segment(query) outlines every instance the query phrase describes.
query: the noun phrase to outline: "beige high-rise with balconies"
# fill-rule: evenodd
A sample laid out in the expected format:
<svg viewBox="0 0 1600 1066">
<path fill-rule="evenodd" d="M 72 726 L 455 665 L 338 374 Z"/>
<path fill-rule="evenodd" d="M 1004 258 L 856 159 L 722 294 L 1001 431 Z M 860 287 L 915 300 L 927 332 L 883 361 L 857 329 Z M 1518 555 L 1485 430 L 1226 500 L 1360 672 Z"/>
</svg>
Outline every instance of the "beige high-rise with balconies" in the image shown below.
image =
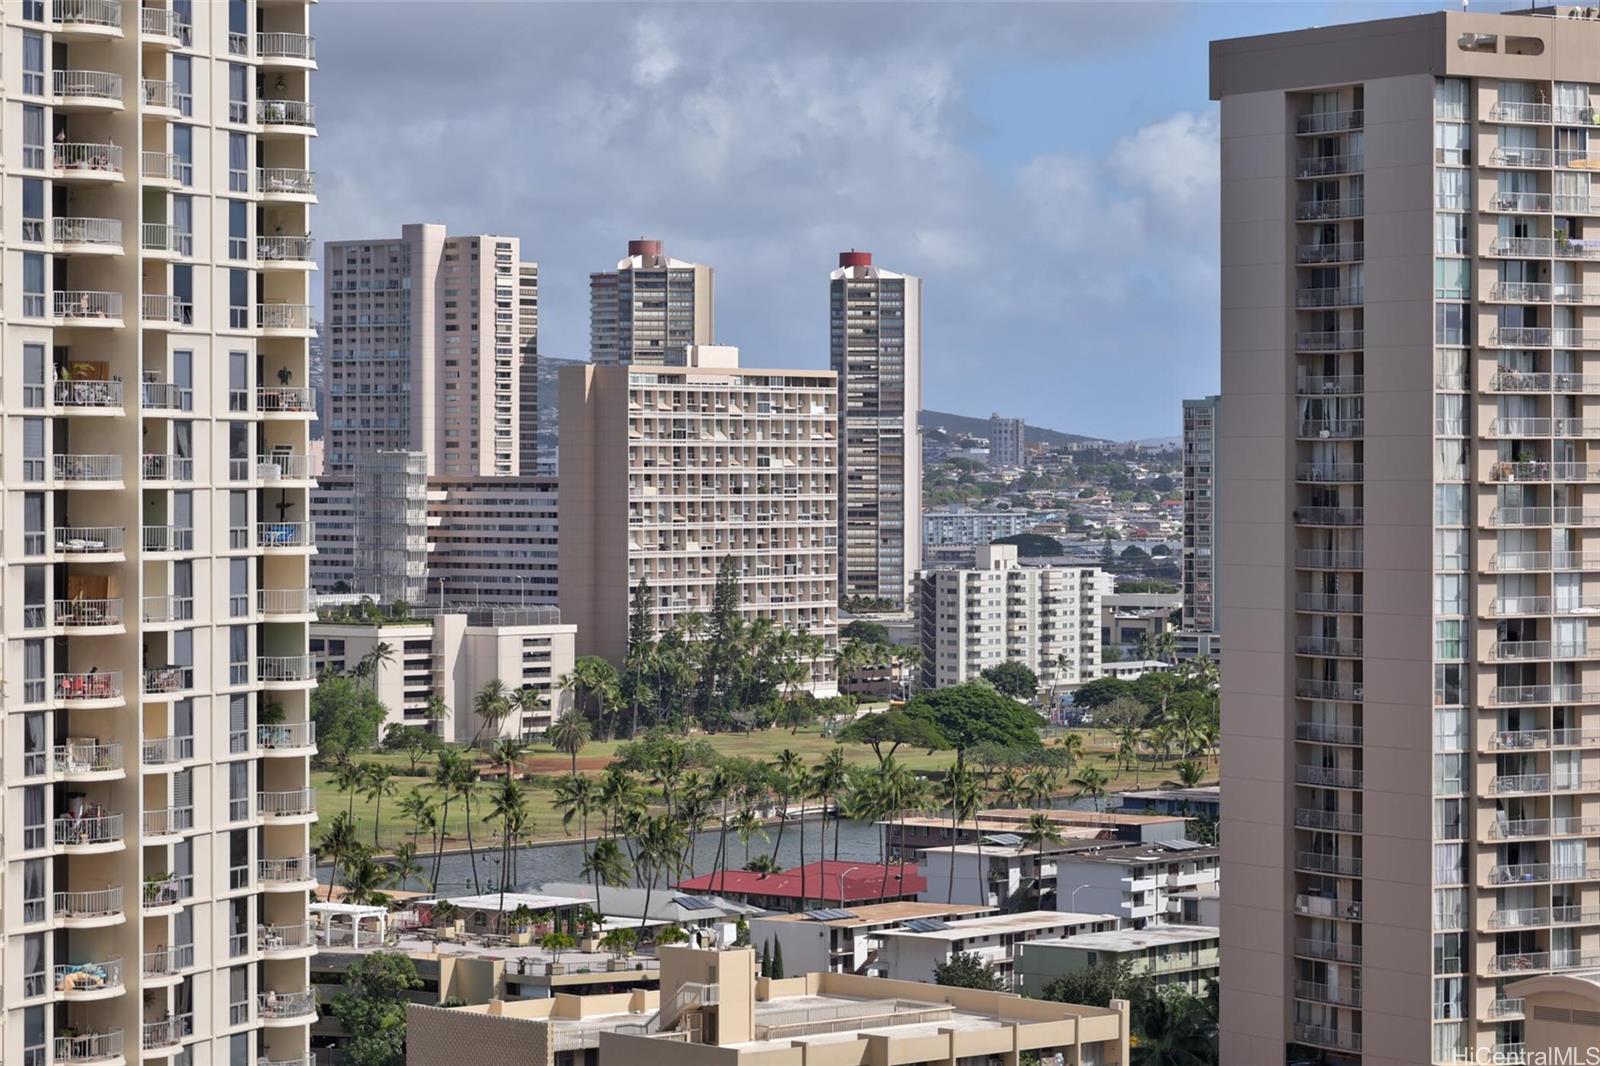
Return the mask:
<svg viewBox="0 0 1600 1066">
<path fill-rule="evenodd" d="M 380 451 L 416 451 L 427 455 L 427 473 L 463 476 L 512 476 L 524 462 L 522 419 L 537 412 L 537 265 L 521 262 L 520 239 L 493 235 L 450 236 L 441 224 L 407 224 L 398 239 L 332 241 L 325 246 L 326 472 L 335 476 L 351 476 L 361 468 L 362 458 Z M 535 376 L 531 398 L 523 380 L 529 372 Z"/>
<path fill-rule="evenodd" d="M 314 42 L 308 0 L 199 3 L 180 0 L 16 0 L 3 5 L 4 113 L 0 403 L 0 1021 L 0 1063 L 166 1062 L 184 1064 L 306 1064 L 315 999 L 308 982 L 312 735 L 310 722 L 308 466 L 310 301 Z"/>
<path fill-rule="evenodd" d="M 1439 13 L 1213 43 L 1212 88 L 1222 114 L 1222 376 L 1227 418 L 1220 424 L 1221 626 L 1229 641 L 1222 696 L 1225 761 L 1222 1061 L 1259 1064 L 1299 1057 L 1395 1066 L 1448 1061 L 1522 1062 L 1523 1006 L 1505 987 L 1528 975 L 1600 967 L 1600 630 L 1600 450 L 1600 142 L 1600 22 L 1562 8 L 1558 16 Z"/>
<path fill-rule="evenodd" d="M 740 576 L 741 613 L 746 619 L 765 618 L 782 628 L 822 636 L 831 649 L 837 633 L 837 433 L 835 376 L 829 371 L 741 368 L 736 347 L 690 346 L 685 367 L 574 366 L 561 374 L 559 594 L 563 622 L 576 625 L 578 655 L 600 655 L 619 665 L 626 651 L 630 598 L 639 581 L 649 581 L 656 629 L 666 630 L 692 612 L 710 615 L 719 566 L 732 558 Z M 827 663 L 817 663 L 814 672 L 821 681 Z"/>
<path fill-rule="evenodd" d="M 628 241 L 628 253 L 612 271 L 596 272 L 590 275 L 591 322 L 591 361 L 599 365 L 626 364 L 684 366 L 688 347 L 715 344 L 714 279 L 712 267 L 668 257 L 660 240 L 638 239 Z"/>
</svg>

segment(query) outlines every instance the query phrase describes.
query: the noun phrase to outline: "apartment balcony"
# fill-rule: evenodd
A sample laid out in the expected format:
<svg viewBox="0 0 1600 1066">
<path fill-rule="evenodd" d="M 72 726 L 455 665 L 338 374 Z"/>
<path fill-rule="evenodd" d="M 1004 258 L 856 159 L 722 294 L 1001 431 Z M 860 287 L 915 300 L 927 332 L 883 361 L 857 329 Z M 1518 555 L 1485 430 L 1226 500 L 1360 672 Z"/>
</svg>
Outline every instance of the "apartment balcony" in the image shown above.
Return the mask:
<svg viewBox="0 0 1600 1066">
<path fill-rule="evenodd" d="M 122 1062 L 124 1057 L 123 1031 L 117 1027 L 102 1032 L 92 1033 L 78 1033 L 53 1037 L 53 1062 L 59 1064 L 109 1064 Z"/>
<path fill-rule="evenodd" d="M 1495 257 L 1583 259 L 1600 258 L 1600 242 L 1558 238 L 1526 237 L 1495 237 L 1490 242 L 1488 254 Z"/>
<path fill-rule="evenodd" d="M 1497 731 L 1490 737 L 1489 746 L 1495 751 L 1518 750 L 1537 750 L 1549 747 L 1550 737 L 1550 730 L 1516 730 L 1512 731 Z"/>
<path fill-rule="evenodd" d="M 180 102 L 181 95 L 175 82 L 166 80 L 145 78 L 140 81 L 141 98 L 146 114 L 174 118 L 181 116 Z"/>
<path fill-rule="evenodd" d="M 118 379 L 62 379 L 52 381 L 51 392 L 52 403 L 55 407 L 79 415 L 117 415 L 123 413 L 123 382 Z"/>
<path fill-rule="evenodd" d="M 1297 378 L 1295 392 L 1302 396 L 1330 396 L 1357 395 L 1364 392 L 1364 377 L 1360 375 L 1308 375 Z"/>
<path fill-rule="evenodd" d="M 148 258 L 164 258 L 187 257 L 193 255 L 193 236 L 191 232 L 180 230 L 177 226 L 165 223 L 141 223 L 141 249 Z M 150 318 L 149 310 L 156 311 L 157 322 L 171 314 L 171 298 L 157 297 L 152 304 L 150 295 L 142 298 L 142 319 Z"/>
<path fill-rule="evenodd" d="M 1296 637 L 1296 654 L 1318 656 L 1360 658 L 1363 654 L 1364 641 L 1359 638 L 1346 638 L 1304 635 Z"/>
<path fill-rule="evenodd" d="M 52 320 L 58 327 L 101 328 L 120 328 L 123 324 L 123 300 L 121 292 L 79 290 L 59 290 L 53 293 L 52 304 Z"/>
<path fill-rule="evenodd" d="M 187 182 L 192 175 L 192 169 L 173 153 L 144 150 L 140 156 L 140 173 L 146 184 L 154 186 L 171 188 Z"/>
<path fill-rule="evenodd" d="M 286 589 L 258 589 L 258 611 L 269 620 L 303 620 L 314 619 L 316 611 L 316 594 L 311 588 L 290 588 Z"/>
<path fill-rule="evenodd" d="M 1295 781 L 1300 784 L 1322 787 L 1349 789 L 1353 790 L 1362 788 L 1363 774 L 1361 770 L 1351 768 L 1314 765 L 1297 765 L 1295 769 Z"/>
<path fill-rule="evenodd" d="M 309 236 L 263 236 L 257 238 L 256 252 L 259 265 L 264 269 L 284 268 L 305 269 L 315 269 L 314 244 Z"/>
<path fill-rule="evenodd" d="M 1362 129 L 1365 115 L 1361 109 L 1348 110 L 1324 112 L 1314 112 L 1299 116 L 1296 122 L 1296 132 L 1301 135 L 1314 134 L 1325 134 Z"/>
<path fill-rule="evenodd" d="M 274 552 L 291 553 L 303 552 L 314 548 L 314 522 L 264 522 L 256 524 L 256 546 Z"/>
<path fill-rule="evenodd" d="M 65 39 L 81 39 L 92 40 L 122 37 L 122 9 L 118 0 L 51 0 L 51 29 L 54 34 Z"/>
<path fill-rule="evenodd" d="M 190 553 L 194 550 L 194 530 L 190 527 L 168 526 L 142 526 L 141 531 L 142 550 L 148 555 Z"/>
<path fill-rule="evenodd" d="M 1363 741 L 1363 729 L 1359 726 L 1320 722 L 1299 722 L 1295 728 L 1295 739 L 1302 742 L 1348 746 L 1360 746 Z"/>
<path fill-rule="evenodd" d="M 144 294 L 141 299 L 141 319 L 146 328 L 169 328 L 175 326 L 191 326 L 194 320 L 194 310 L 192 302 L 180 300 L 174 296 L 163 294 Z"/>
<path fill-rule="evenodd" d="M 1301 549 L 1296 551 L 1295 564 L 1298 568 L 1326 570 L 1358 570 L 1362 568 L 1364 555 L 1363 551 L 1328 550 L 1318 549 Z"/>
<path fill-rule="evenodd" d="M 73 706 L 90 706 L 113 707 L 124 702 L 121 671 L 96 672 L 91 671 L 87 673 L 58 673 L 54 675 L 53 684 L 54 700 Z"/>
<path fill-rule="evenodd" d="M 1296 350 L 1302 352 L 1359 351 L 1364 347 L 1364 330 L 1337 330 L 1333 331 L 1301 331 L 1296 334 Z"/>
<path fill-rule="evenodd" d="M 123 223 L 118 219 L 83 217 L 69 217 L 57 216 L 52 221 L 52 239 L 57 253 L 121 255 L 123 238 Z"/>
<path fill-rule="evenodd" d="M 1344 614 L 1359 613 L 1363 610 L 1363 596 L 1359 594 L 1335 593 L 1299 593 L 1296 598 L 1296 609 L 1301 611 Z"/>
<path fill-rule="evenodd" d="M 257 745 L 262 757 L 281 756 L 303 757 L 315 753 L 315 722 L 303 722 L 266 724 L 257 725 Z"/>
<path fill-rule="evenodd" d="M 1359 507 L 1311 506 L 1296 506 L 1293 511 L 1294 520 L 1298 525 L 1309 526 L 1358 527 L 1364 525 L 1364 509 Z"/>
<path fill-rule="evenodd" d="M 124 529 L 116 527 L 56 526 L 52 533 L 52 547 L 55 554 L 63 557 L 62 561 L 118 561 L 123 555 Z"/>
<path fill-rule="evenodd" d="M 1497 147 L 1489 151 L 1485 165 L 1492 167 L 1514 169 L 1547 169 L 1555 165 L 1555 150 L 1550 148 L 1530 147 Z"/>
<path fill-rule="evenodd" d="M 1364 257 L 1364 242 L 1351 242 L 1347 243 L 1316 243 L 1297 246 L 1296 261 L 1302 265 L 1347 263 L 1360 262 Z"/>
<path fill-rule="evenodd" d="M 141 9 L 141 34 L 148 41 L 170 48 L 187 46 L 192 38 L 192 26 L 178 18 L 176 11 L 146 6 Z"/>
<path fill-rule="evenodd" d="M 1361 154 L 1343 154 L 1339 155 L 1306 157 L 1296 160 L 1296 176 L 1302 178 L 1317 178 L 1357 174 L 1362 171 L 1365 157 Z"/>
<path fill-rule="evenodd" d="M 141 406 L 146 412 L 189 411 L 193 410 L 193 389 L 170 383 L 157 381 L 141 382 Z"/>
<path fill-rule="evenodd" d="M 99 1000 L 121 995 L 124 991 L 122 961 L 119 957 L 104 960 L 55 965 L 53 973 L 53 986 L 55 991 L 68 1001 Z"/>
<path fill-rule="evenodd" d="M 318 1066 L 315 1055 L 308 1054 L 302 1057 L 298 1056 L 291 1059 L 274 1059 L 263 1057 L 257 1059 L 254 1066 Z"/>
<path fill-rule="evenodd" d="M 156 738 L 147 738 L 141 742 L 141 766 L 145 768 L 172 768 L 194 759 L 194 740 L 192 736 L 180 735 Z"/>
<path fill-rule="evenodd" d="M 311 655 L 271 656 L 257 656 L 258 676 L 263 684 L 269 687 L 299 687 L 316 682 L 315 662 Z"/>
<path fill-rule="evenodd" d="M 267 335 L 309 336 L 314 326 L 313 308 L 310 304 L 264 303 L 257 306 L 257 327 Z"/>
<path fill-rule="evenodd" d="M 314 105 L 306 101 L 283 99 L 257 99 L 256 104 L 256 122 L 271 132 L 290 132 L 311 135 L 315 135 L 315 124 Z"/>
<path fill-rule="evenodd" d="M 1488 875 L 1488 883 L 1495 885 L 1545 883 L 1551 881 L 1551 868 L 1549 864 L 1511 864 L 1493 866 Z"/>
<path fill-rule="evenodd" d="M 1352 463 L 1304 462 L 1297 464 L 1296 477 L 1298 481 L 1312 483 L 1361 483 L 1364 478 L 1364 464 Z"/>
<path fill-rule="evenodd" d="M 1513 507 L 1499 508 L 1491 512 L 1487 525 L 1498 528 L 1531 527 L 1585 527 L 1600 526 L 1600 510 L 1586 510 L 1582 507 L 1565 506 L 1561 507 Z"/>
<path fill-rule="evenodd" d="M 256 172 L 257 190 L 266 202 L 282 201 L 291 202 L 309 202 L 315 199 L 316 191 L 315 171 L 293 168 L 258 168 Z"/>
<path fill-rule="evenodd" d="M 1532 774 L 1498 775 L 1490 781 L 1490 793 L 1497 795 L 1524 794 L 1538 794 L 1550 791 L 1550 775 L 1536 773 Z"/>
<path fill-rule="evenodd" d="M 1298 698 L 1352 702 L 1360 702 L 1362 698 L 1362 687 L 1359 683 L 1309 678 L 1297 678 L 1295 686 L 1295 693 Z"/>
<path fill-rule="evenodd" d="M 1486 391 L 1514 393 L 1545 392 L 1573 393 L 1582 394 L 1600 392 L 1600 376 L 1569 373 L 1539 373 L 1500 369 L 1489 378 Z"/>
<path fill-rule="evenodd" d="M 52 145 L 51 172 L 55 180 L 95 184 L 121 182 L 124 176 L 123 147 L 112 143 L 70 142 L 56 142 Z"/>
<path fill-rule="evenodd" d="M 151 453 L 142 456 L 142 479 L 146 482 L 189 482 L 194 480 L 194 461 L 192 457 L 169 454 Z"/>
<path fill-rule="evenodd" d="M 1362 217 L 1364 210 L 1364 199 L 1360 197 L 1348 198 L 1320 199 L 1301 201 L 1296 204 L 1296 218 L 1300 221 L 1318 222 Z"/>
<path fill-rule="evenodd" d="M 1309 1045 L 1358 1053 L 1362 1047 L 1361 1033 L 1333 1028 L 1302 1023 L 1294 1023 L 1294 1041 Z"/>
<path fill-rule="evenodd" d="M 266 957 L 289 957 L 314 953 L 317 947 L 311 926 L 304 924 L 278 925 L 258 926 L 256 937 L 257 950 Z"/>
<path fill-rule="evenodd" d="M 1353 901 L 1318 895 L 1299 894 L 1295 898 L 1293 909 L 1296 914 L 1309 917 L 1354 921 L 1361 920 L 1361 903 Z"/>
<path fill-rule="evenodd" d="M 282 415 L 302 417 L 315 414 L 315 390 L 309 387 L 256 388 L 256 403 L 258 412 L 268 416 Z"/>
<path fill-rule="evenodd" d="M 1551 347 L 1553 330 L 1543 327 L 1498 327 L 1491 332 L 1489 344 L 1493 346 L 1513 348 Z"/>
<path fill-rule="evenodd" d="M 315 37 L 306 34 L 278 32 L 263 32 L 256 35 L 256 50 L 263 67 L 289 67 L 301 69 L 316 69 Z"/>
<path fill-rule="evenodd" d="M 1310 808 L 1296 808 L 1294 825 L 1300 828 L 1337 832 L 1358 833 L 1362 832 L 1362 814 L 1351 813 Z"/>
<path fill-rule="evenodd" d="M 54 625 L 70 634 L 91 635 L 98 633 L 119 633 L 124 631 L 121 598 L 90 599 L 85 597 L 74 599 L 53 601 L 52 621 Z"/>
<path fill-rule="evenodd" d="M 1306 938 L 1295 938 L 1294 955 L 1306 958 L 1340 962 L 1352 964 L 1360 964 L 1362 960 L 1362 949 L 1361 945 L 1329 940 Z"/>
<path fill-rule="evenodd" d="M 1486 121 L 1498 123 L 1533 124 L 1550 124 L 1552 111 L 1550 104 L 1542 103 L 1511 101 L 1503 101 L 1492 104 L 1486 114 Z"/>
<path fill-rule="evenodd" d="M 258 995 L 258 1014 L 262 1021 L 269 1026 L 277 1024 L 299 1024 L 317 1015 L 317 1003 L 315 991 L 309 991 L 279 992 L 269 991 Z"/>
<path fill-rule="evenodd" d="M 257 814 L 268 821 L 308 821 L 316 819 L 316 797 L 314 789 L 305 788 L 282 791 L 265 791 L 257 793 Z"/>
<path fill-rule="evenodd" d="M 54 746 L 52 753 L 54 770 L 57 774 L 68 780 L 108 780 L 124 776 L 123 745 L 118 741 L 104 743 L 80 741 L 70 741 L 66 744 Z"/>
<path fill-rule="evenodd" d="M 1520 974 L 1551 971 L 1551 954 L 1547 952 L 1533 952 L 1496 955 L 1489 958 L 1487 965 L 1489 974 Z"/>
<path fill-rule="evenodd" d="M 69 483 L 73 488 L 120 488 L 122 481 L 122 456 L 118 455 L 56 454 L 52 462 L 54 479 L 59 482 Z"/>
<path fill-rule="evenodd" d="M 173 807 L 150 809 L 143 812 L 141 824 L 143 837 L 147 838 L 178 837 L 194 829 L 194 810 L 192 806 L 175 806 Z"/>
<path fill-rule="evenodd" d="M 192 878 L 169 877 L 148 881 L 143 886 L 141 903 L 143 913 L 149 915 L 180 907 L 188 896 L 192 895 Z M 181 968 L 176 965 L 176 960 L 159 960 L 162 964 L 159 969 L 152 967 L 147 955 L 146 973 L 175 973 Z"/>
<path fill-rule="evenodd" d="M 1359 1008 L 1361 1004 L 1361 993 L 1359 989 L 1309 981 L 1296 980 L 1294 987 L 1295 998 L 1303 1000 L 1353 1008 Z"/>
<path fill-rule="evenodd" d="M 258 878 L 264 891 L 304 891 L 315 887 L 317 883 L 314 860 L 311 855 L 284 859 L 263 858 L 258 860 Z"/>
<path fill-rule="evenodd" d="M 1296 293 L 1296 306 L 1303 309 L 1346 307 L 1363 304 L 1365 290 L 1361 287 L 1321 287 L 1298 289 Z"/>
<path fill-rule="evenodd" d="M 144 596 L 142 602 L 141 616 L 144 623 L 151 626 L 167 626 L 180 624 L 194 620 L 194 602 L 191 596 Z"/>
<path fill-rule="evenodd" d="M 1362 436 L 1364 432 L 1364 420 L 1360 418 L 1341 418 L 1311 419 L 1300 419 L 1297 425 L 1297 436 L 1303 439 L 1352 439 Z"/>
<path fill-rule="evenodd" d="M 1501 997 L 1493 1001 L 1487 1010 L 1487 1017 L 1491 1020 L 1511 1020 L 1523 1018 L 1525 1012 L 1525 1000 L 1518 998 L 1511 998 Z"/>
<path fill-rule="evenodd" d="M 121 885 L 90 891 L 59 891 L 54 893 L 52 904 L 52 918 L 64 928 L 90 928 L 121 924 L 125 918 Z"/>
<path fill-rule="evenodd" d="M 1538 483 L 1559 482 L 1582 483 L 1600 480 L 1600 466 L 1591 466 L 1587 463 L 1531 461 L 1527 462 L 1497 462 L 1490 467 L 1488 480 L 1492 482 L 1519 482 Z"/>
<path fill-rule="evenodd" d="M 116 73 L 88 70 L 58 70 L 52 74 L 53 105 L 58 112 L 87 111 L 123 111 L 123 78 Z"/>
<path fill-rule="evenodd" d="M 1600 169 L 1600 152 L 1584 149 L 1567 148 L 1555 150 L 1554 165 L 1563 168 L 1586 170 Z"/>
<path fill-rule="evenodd" d="M 1550 193 L 1501 191 L 1497 190 L 1485 197 L 1482 209 L 1487 212 L 1512 213 L 1548 213 L 1552 211 L 1553 199 Z"/>
<path fill-rule="evenodd" d="M 190 1012 L 159 1020 L 143 1022 L 142 1027 L 141 1047 L 146 1052 L 169 1052 L 178 1048 L 185 1039 L 193 1034 L 193 1016 Z"/>
<path fill-rule="evenodd" d="M 187 666 L 168 665 L 143 670 L 143 693 L 148 696 L 171 696 L 186 692 L 193 688 L 193 667 Z"/>
</svg>

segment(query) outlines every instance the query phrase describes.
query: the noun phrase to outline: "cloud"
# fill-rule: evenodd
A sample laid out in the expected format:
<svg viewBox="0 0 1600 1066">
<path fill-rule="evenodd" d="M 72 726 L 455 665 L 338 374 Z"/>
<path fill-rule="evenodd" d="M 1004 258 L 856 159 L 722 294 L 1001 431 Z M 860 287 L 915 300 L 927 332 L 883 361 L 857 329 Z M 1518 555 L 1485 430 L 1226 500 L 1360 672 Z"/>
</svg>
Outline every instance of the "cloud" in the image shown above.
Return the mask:
<svg viewBox="0 0 1600 1066">
<path fill-rule="evenodd" d="M 1082 142 L 1053 107 L 1020 100 L 1015 122 L 1031 124 L 1035 156 L 1016 169 L 985 158 L 971 94 L 974 80 L 1018 62 L 1065 63 L 1139 41 L 1167 24 L 1167 8 L 1134 5 L 758 4 L 325 4 L 314 13 L 319 42 L 317 166 L 324 178 L 317 234 L 331 240 L 392 234 L 406 221 L 445 221 L 454 231 L 513 233 L 541 264 L 541 350 L 555 356 L 587 355 L 587 274 L 619 259 L 629 236 L 661 236 L 670 252 L 717 268 L 718 340 L 743 346 L 751 363 L 826 365 L 826 276 L 842 248 L 870 248 L 882 264 L 926 277 L 927 406 L 966 411 L 1014 404 L 1033 420 L 1110 432 L 1104 405 L 1079 395 L 1117 349 L 1143 337 L 1170 352 L 1161 324 L 1215 318 L 1216 120 L 1210 113 L 1179 113 L 1130 131 L 1099 152 L 1064 152 L 1062 144 Z M 1178 419 L 1173 407 L 1126 429 L 1129 435 L 1157 432 Z"/>
</svg>

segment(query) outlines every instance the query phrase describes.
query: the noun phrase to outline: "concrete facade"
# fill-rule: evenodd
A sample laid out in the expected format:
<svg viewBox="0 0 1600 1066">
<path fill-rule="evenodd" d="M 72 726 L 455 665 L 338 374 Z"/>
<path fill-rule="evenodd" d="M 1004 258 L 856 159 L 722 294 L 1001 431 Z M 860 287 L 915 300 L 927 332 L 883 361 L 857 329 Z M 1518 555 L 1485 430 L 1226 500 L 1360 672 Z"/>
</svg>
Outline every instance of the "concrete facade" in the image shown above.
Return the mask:
<svg viewBox="0 0 1600 1066">
<path fill-rule="evenodd" d="M 1217 523 L 1220 504 L 1217 493 L 1217 435 L 1222 406 L 1220 395 L 1183 401 L 1183 519 L 1182 576 L 1183 605 L 1182 628 L 1190 633 L 1216 633 L 1215 575 L 1218 556 Z"/>
<path fill-rule="evenodd" d="M 688 347 L 715 344 L 714 281 L 712 267 L 667 257 L 659 240 L 629 240 L 627 256 L 611 271 L 590 274 L 590 361 L 598 365 L 684 366 Z"/>
<path fill-rule="evenodd" d="M 1054 979 L 1101 965 L 1126 963 L 1131 973 L 1151 978 L 1160 988 L 1176 987 L 1195 995 L 1204 995 L 1218 976 L 1220 956 L 1218 927 L 1173 925 L 1136 930 L 1115 930 L 1036 940 L 1019 945 L 1015 957 L 1016 988 L 1025 995 L 1043 997 L 1047 985 Z"/>
<path fill-rule="evenodd" d="M 998 467 L 1024 467 L 1026 462 L 1025 429 L 1024 419 L 1003 417 L 992 413 L 989 420 L 989 453 L 990 465 Z"/>
</svg>

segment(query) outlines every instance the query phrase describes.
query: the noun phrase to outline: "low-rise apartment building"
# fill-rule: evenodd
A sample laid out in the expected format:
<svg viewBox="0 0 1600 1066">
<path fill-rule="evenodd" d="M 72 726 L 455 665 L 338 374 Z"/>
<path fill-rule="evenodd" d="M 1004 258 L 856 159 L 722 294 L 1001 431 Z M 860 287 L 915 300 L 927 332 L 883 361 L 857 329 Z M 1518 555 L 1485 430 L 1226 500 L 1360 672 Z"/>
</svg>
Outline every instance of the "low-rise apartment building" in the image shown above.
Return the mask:
<svg viewBox="0 0 1600 1066">
<path fill-rule="evenodd" d="M 925 547 L 939 545 L 975 545 L 986 544 L 997 539 L 1029 531 L 1041 519 L 1030 511 L 1020 510 L 972 510 L 958 506 L 947 509 L 928 511 L 923 514 L 923 542 Z"/>
<path fill-rule="evenodd" d="M 1150 978 L 1158 987 L 1177 987 L 1193 994 L 1204 994 L 1217 977 L 1220 964 L 1220 930 L 1214 926 L 1167 925 L 1136 929 L 1122 929 L 1078 934 L 1062 938 L 1039 939 L 1018 946 L 1015 960 L 1016 990 L 1028 996 L 1041 997 L 1050 981 L 1100 965 L 1126 963 L 1134 975 Z"/>
<path fill-rule="evenodd" d="M 1014 954 L 1020 945 L 1034 939 L 1055 938 L 1118 928 L 1118 916 L 1110 913 L 1083 913 L 1043 910 L 1004 914 L 997 914 L 950 922 L 933 919 L 909 922 L 878 934 L 881 942 L 874 970 L 892 979 L 933 983 L 937 966 L 961 952 L 976 955 L 1014 989 L 1013 973 Z"/>
<path fill-rule="evenodd" d="M 799 913 L 767 915 L 750 919 L 750 943 L 758 949 L 781 946 L 786 968 L 799 972 L 833 972 L 854 973 L 868 971 L 876 963 L 883 931 L 899 928 L 912 921 L 954 921 L 990 913 L 992 908 L 971 904 L 949 904 L 937 902 L 900 901 L 890 903 L 855 905 L 845 908 L 821 908 Z"/>
<path fill-rule="evenodd" d="M 977 568 L 919 571 L 917 605 L 924 687 L 938 688 L 973 680 L 984 670 L 1013 660 L 1032 668 L 1045 687 L 1079 683 L 1097 677 L 1100 665 L 1099 604 L 1110 583 L 1104 572 L 1095 567 L 1019 566 L 1016 546 L 990 545 L 977 548 Z"/>
<path fill-rule="evenodd" d="M 540 697 L 539 706 L 528 708 L 518 700 L 498 729 L 500 736 L 525 737 L 542 733 L 571 700 L 570 694 L 561 691 L 561 681 L 574 668 L 576 627 L 562 624 L 555 608 L 484 608 L 372 624 L 356 621 L 319 621 L 311 625 L 310 647 L 318 672 L 349 672 L 368 659 L 372 665 L 370 684 L 391 715 L 387 722 L 431 728 L 445 741 L 465 741 L 492 727 L 474 712 L 474 696 L 493 680 L 501 680 L 512 698 L 529 689 Z M 376 654 L 381 644 L 387 647 L 387 656 Z"/>
</svg>

